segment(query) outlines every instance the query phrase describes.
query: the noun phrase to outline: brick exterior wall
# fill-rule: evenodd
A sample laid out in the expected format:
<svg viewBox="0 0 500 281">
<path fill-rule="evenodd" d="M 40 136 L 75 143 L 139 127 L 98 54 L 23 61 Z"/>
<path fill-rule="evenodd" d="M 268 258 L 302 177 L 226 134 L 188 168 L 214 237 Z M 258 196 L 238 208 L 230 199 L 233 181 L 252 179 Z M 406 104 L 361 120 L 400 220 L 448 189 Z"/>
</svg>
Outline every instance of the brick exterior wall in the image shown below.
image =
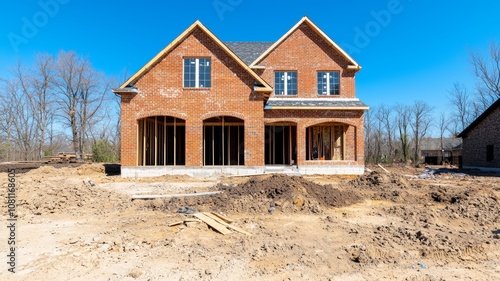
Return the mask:
<svg viewBox="0 0 500 281">
<path fill-rule="evenodd" d="M 260 70 L 261 77 L 270 85 L 274 86 L 274 71 L 297 71 L 297 84 L 298 95 L 288 97 L 295 98 L 355 98 L 355 71 L 347 69 L 348 62 L 340 53 L 335 50 L 307 24 L 303 23 L 293 33 L 258 64 L 265 66 L 265 70 Z M 326 96 L 317 94 L 317 71 L 340 71 L 340 95 L 336 96 Z M 275 97 L 287 98 L 287 96 L 279 95 Z"/>
<path fill-rule="evenodd" d="M 364 165 L 364 112 L 360 110 L 264 110 L 264 100 L 261 94 L 253 91 L 254 78 L 207 35 L 201 29 L 197 28 L 157 64 L 135 83 L 139 93 L 133 94 L 122 94 L 121 104 L 122 108 L 121 123 L 122 142 L 121 153 L 123 166 L 138 166 L 138 120 L 151 116 L 172 116 L 186 121 L 186 166 L 194 167 L 203 165 L 203 120 L 217 116 L 232 116 L 244 120 L 245 146 L 245 166 L 264 166 L 265 125 L 281 122 L 292 122 L 297 125 L 297 165 Z M 256 72 L 274 87 L 274 70 L 296 70 L 298 81 L 298 95 L 293 98 L 355 98 L 355 71 L 347 69 L 348 61 L 304 23 L 261 62 L 267 68 Z M 345 133 L 345 161 L 306 161 L 306 127 L 326 123 L 344 124 L 347 129 Z M 184 57 L 211 57 L 211 89 L 195 89 L 183 88 L 183 61 Z M 317 96 L 317 71 L 340 71 L 340 96 Z"/>
<path fill-rule="evenodd" d="M 500 168 L 500 107 L 498 107 L 470 131 L 463 139 L 463 166 L 471 166 L 495 168 Z M 486 150 L 487 145 L 494 145 L 494 159 L 491 161 L 487 161 Z"/>
<path fill-rule="evenodd" d="M 229 56 L 207 35 L 198 28 L 173 50 L 136 83 L 139 93 L 132 96 L 128 94 L 122 95 L 122 119 L 121 123 L 122 137 L 122 166 L 137 166 L 137 135 L 139 119 L 150 116 L 161 116 L 165 115 L 180 118 L 186 120 L 186 166 L 201 166 L 203 159 L 202 134 L 203 130 L 203 120 L 216 116 L 233 116 L 244 120 L 245 128 L 245 164 L 249 166 L 264 166 L 263 146 L 264 148 L 263 102 L 262 95 L 254 92 L 253 87 L 254 78 L 249 74 Z M 208 89 L 195 89 L 183 88 L 183 57 L 211 57 L 211 81 L 212 87 Z"/>
</svg>

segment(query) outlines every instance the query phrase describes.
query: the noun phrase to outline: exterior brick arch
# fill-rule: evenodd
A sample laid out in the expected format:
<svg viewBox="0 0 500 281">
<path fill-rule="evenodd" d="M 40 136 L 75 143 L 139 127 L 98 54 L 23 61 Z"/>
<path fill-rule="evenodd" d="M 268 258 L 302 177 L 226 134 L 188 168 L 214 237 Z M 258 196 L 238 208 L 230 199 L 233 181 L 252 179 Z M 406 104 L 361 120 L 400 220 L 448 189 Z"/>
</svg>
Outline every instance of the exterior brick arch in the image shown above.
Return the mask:
<svg viewBox="0 0 500 281">
<path fill-rule="evenodd" d="M 155 141 L 157 132 L 164 132 L 163 140 L 169 138 L 172 129 L 167 126 L 181 126 L 183 146 L 176 148 L 176 162 L 181 156 L 180 166 L 191 168 L 216 169 L 206 165 L 206 126 L 212 126 L 214 131 L 225 132 L 226 128 L 219 129 L 219 123 L 203 122 L 214 117 L 227 116 L 243 120 L 243 124 L 229 124 L 230 136 L 224 133 L 210 138 L 221 143 L 221 148 L 213 146 L 212 166 L 226 166 L 225 160 L 219 161 L 230 154 L 229 165 L 243 166 L 249 169 L 271 165 L 297 165 L 301 167 L 312 167 L 310 172 L 319 172 L 313 167 L 324 167 L 322 171 L 330 173 L 342 173 L 346 171 L 364 172 L 364 112 L 369 107 L 356 98 L 355 75 L 361 67 L 342 50 L 311 21 L 305 16 L 275 44 L 253 42 L 223 43 L 198 21 L 191 26 L 114 92 L 121 95 L 121 151 L 122 171 L 138 166 L 159 165 L 170 165 L 170 139 L 164 149 Z M 326 161 L 309 160 L 306 147 L 307 129 L 322 124 L 336 124 L 344 126 L 345 158 Z M 294 91 L 281 91 L 277 94 L 273 92 L 281 77 L 295 77 Z M 154 124 L 154 130 L 146 126 L 155 116 L 182 119 L 181 125 L 174 122 L 163 122 L 163 129 Z M 322 72 L 340 73 L 337 80 L 323 80 Z M 339 91 L 335 93 L 318 89 L 326 84 L 329 88 L 338 87 Z M 234 127 L 238 127 L 238 139 L 232 139 L 236 134 Z M 295 76 L 281 73 L 298 72 Z M 235 147 L 245 147 L 236 152 Z M 142 168 L 130 171 L 141 172 Z M 147 150 L 154 146 L 155 150 Z"/>
</svg>

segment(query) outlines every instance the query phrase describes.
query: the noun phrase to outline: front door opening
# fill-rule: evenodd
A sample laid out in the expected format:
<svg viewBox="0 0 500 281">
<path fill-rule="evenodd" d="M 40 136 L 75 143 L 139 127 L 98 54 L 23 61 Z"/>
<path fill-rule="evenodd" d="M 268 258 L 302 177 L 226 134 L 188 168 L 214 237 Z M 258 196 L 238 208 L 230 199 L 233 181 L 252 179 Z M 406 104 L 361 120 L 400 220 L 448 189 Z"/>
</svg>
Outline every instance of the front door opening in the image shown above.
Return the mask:
<svg viewBox="0 0 500 281">
<path fill-rule="evenodd" d="M 292 165 L 297 163 L 296 132 L 296 125 L 285 125 L 281 126 L 275 125 L 265 126 L 265 165 Z"/>
<path fill-rule="evenodd" d="M 227 116 L 219 116 L 204 120 L 203 125 L 203 155 L 204 157 L 203 162 L 205 166 L 213 166 L 240 165 L 244 165 L 244 121 L 238 118 Z"/>
</svg>

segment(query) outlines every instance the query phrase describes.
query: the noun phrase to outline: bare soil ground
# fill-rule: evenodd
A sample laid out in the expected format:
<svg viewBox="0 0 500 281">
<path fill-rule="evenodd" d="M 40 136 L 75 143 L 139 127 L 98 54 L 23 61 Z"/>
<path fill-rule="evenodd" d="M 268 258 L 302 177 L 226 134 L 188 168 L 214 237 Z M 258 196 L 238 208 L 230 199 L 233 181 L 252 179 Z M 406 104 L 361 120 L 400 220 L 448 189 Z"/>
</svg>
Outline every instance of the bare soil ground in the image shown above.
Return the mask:
<svg viewBox="0 0 500 281">
<path fill-rule="evenodd" d="M 500 175 L 450 169 L 439 170 L 428 178 L 419 178 L 425 169 L 406 166 L 387 167 L 389 174 L 377 167 L 368 167 L 374 171 L 358 177 L 315 176 L 293 177 L 282 175 L 265 175 L 253 177 L 219 177 L 196 179 L 185 176 L 168 176 L 153 178 L 124 179 L 118 176 L 106 176 L 104 165 L 84 164 L 70 167 L 43 166 L 21 169 L 17 175 L 18 187 L 17 265 L 15 275 L 7 271 L 7 257 L 3 254 L 3 268 L 0 272 L 0 280 L 307 280 L 498 280 L 500 272 Z M 191 222 L 171 227 L 167 224 L 190 216 L 177 213 L 178 208 L 186 206 L 196 210 L 218 212 L 235 220 L 234 224 L 251 233 L 247 236 L 237 232 L 227 235 L 220 234 L 201 222 Z M 219 195 L 148 200 L 130 200 L 131 194 L 170 194 L 215 191 L 224 191 Z M 0 233 L 2 253 L 7 252 L 7 228 L 2 226 Z M 7 175 L 4 169 L 0 169 L 2 192 L 6 192 Z M 6 202 L 2 199 L 0 207 L 6 225 Z M 275 212 L 268 213 L 269 206 L 275 206 Z M 89 179 L 96 184 L 92 188 Z"/>
</svg>

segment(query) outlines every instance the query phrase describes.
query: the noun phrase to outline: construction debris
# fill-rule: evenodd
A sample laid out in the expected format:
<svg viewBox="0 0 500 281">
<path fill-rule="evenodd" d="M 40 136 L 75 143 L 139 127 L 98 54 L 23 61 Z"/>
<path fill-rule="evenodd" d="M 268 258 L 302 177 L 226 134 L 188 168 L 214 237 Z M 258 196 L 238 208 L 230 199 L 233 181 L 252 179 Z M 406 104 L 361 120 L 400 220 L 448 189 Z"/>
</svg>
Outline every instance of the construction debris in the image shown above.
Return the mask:
<svg viewBox="0 0 500 281">
<path fill-rule="evenodd" d="M 179 221 L 177 221 L 167 224 L 168 227 L 177 226 L 175 225 L 185 224 L 189 222 L 201 222 L 200 220 L 193 218 L 184 218 L 183 220 Z"/>
<path fill-rule="evenodd" d="M 232 232 L 232 230 L 251 236 L 252 234 L 234 225 L 227 223 L 227 221 L 233 221 L 215 213 L 203 212 L 199 213 L 196 213 L 192 215 L 204 222 L 211 227 L 219 232 L 224 235 L 233 233 Z"/>
<path fill-rule="evenodd" d="M 389 174 L 390 172 L 386 169 L 380 164 L 377 165 L 385 171 L 385 172 Z"/>
<path fill-rule="evenodd" d="M 183 197 L 205 196 L 213 195 L 222 193 L 224 191 L 213 191 L 211 192 L 202 192 L 198 193 L 182 194 L 174 194 L 154 195 L 132 195 L 131 198 L 132 200 L 137 199 L 151 199 L 164 198 Z"/>
</svg>

